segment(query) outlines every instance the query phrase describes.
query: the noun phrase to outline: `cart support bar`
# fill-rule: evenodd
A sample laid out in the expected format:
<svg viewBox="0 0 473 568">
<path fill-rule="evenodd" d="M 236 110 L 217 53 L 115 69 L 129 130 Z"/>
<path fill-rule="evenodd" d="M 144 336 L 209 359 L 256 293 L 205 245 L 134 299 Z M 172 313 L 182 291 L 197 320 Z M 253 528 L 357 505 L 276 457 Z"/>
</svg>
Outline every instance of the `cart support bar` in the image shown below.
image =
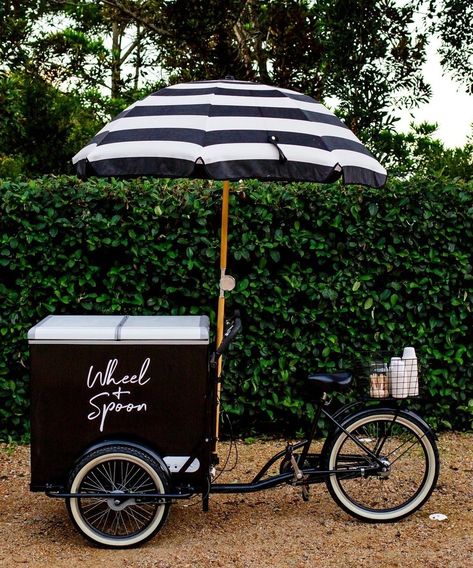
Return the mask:
<svg viewBox="0 0 473 568">
<path fill-rule="evenodd" d="M 244 483 L 220 484 L 212 484 L 210 487 L 210 493 L 248 493 L 270 488 L 288 482 L 293 476 L 293 472 L 289 472 L 283 474 L 277 475 L 261 481 L 256 482 Z"/>
<path fill-rule="evenodd" d="M 57 491 L 46 491 L 45 493 L 48 497 L 57 498 L 81 498 L 122 499 L 157 499 L 161 500 L 178 499 L 187 499 L 193 496 L 195 493 L 117 493 L 106 492 L 84 493 L 72 493 Z"/>
<path fill-rule="evenodd" d="M 81 498 L 122 499 L 136 499 L 166 501 L 174 499 L 188 499 L 196 493 L 113 493 L 107 492 L 85 493 L 70 493 L 50 490 L 45 492 L 48 497 L 59 498 Z M 209 488 L 209 493 L 219 493 L 223 494 L 238 493 L 249 493 L 271 488 L 294 480 L 294 471 L 288 471 L 288 472 L 275 475 L 263 480 L 246 483 L 216 484 L 211 484 Z M 297 486 L 323 481 L 325 477 L 331 474 L 338 474 L 344 476 L 364 476 L 375 473 L 379 470 L 378 466 L 368 466 L 364 468 L 355 467 L 327 470 L 322 470 L 315 468 L 307 469 L 303 469 L 304 478 L 296 483 Z"/>
<path fill-rule="evenodd" d="M 246 483 L 218 484 L 211 484 L 210 489 L 210 493 L 249 493 L 274 487 L 294 480 L 294 471 L 289 472 L 275 475 L 261 481 Z M 379 470 L 378 466 L 368 466 L 363 468 L 357 467 L 328 470 L 322 470 L 315 468 L 305 469 L 301 470 L 303 474 L 303 479 L 293 484 L 297 486 L 315 483 L 324 481 L 325 477 L 332 474 L 338 474 L 344 476 L 352 476 L 357 477 L 370 474 L 375 473 Z"/>
</svg>

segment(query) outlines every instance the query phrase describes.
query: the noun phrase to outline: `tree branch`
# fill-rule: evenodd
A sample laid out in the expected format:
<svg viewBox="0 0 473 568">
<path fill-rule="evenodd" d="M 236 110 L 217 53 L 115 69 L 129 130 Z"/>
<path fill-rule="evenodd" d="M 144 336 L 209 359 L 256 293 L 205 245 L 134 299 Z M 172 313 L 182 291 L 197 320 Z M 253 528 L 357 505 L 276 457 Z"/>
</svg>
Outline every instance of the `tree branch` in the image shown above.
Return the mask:
<svg viewBox="0 0 473 568">
<path fill-rule="evenodd" d="M 137 13 L 131 10 L 127 7 L 117 0 L 100 0 L 102 4 L 106 5 L 110 7 L 119 10 L 123 14 L 125 14 L 130 17 L 136 22 L 139 22 L 144 27 L 159 34 L 167 37 L 172 36 L 167 30 L 160 28 L 148 20 L 142 17 Z"/>
<path fill-rule="evenodd" d="M 140 40 L 136 39 L 131 43 L 131 44 L 124 54 L 120 57 L 119 62 L 120 66 L 124 63 L 129 56 L 138 45 Z"/>
</svg>

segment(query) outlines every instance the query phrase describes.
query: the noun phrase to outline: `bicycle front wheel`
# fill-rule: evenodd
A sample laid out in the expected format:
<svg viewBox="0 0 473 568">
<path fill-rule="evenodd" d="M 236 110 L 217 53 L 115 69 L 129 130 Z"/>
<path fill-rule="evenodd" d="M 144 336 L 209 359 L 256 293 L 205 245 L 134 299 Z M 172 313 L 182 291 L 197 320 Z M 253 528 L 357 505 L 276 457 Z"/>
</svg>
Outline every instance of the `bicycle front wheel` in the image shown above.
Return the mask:
<svg viewBox="0 0 473 568">
<path fill-rule="evenodd" d="M 328 469 L 338 471 L 329 475 L 327 481 L 328 490 L 339 506 L 352 516 L 370 522 L 392 522 L 408 516 L 421 507 L 429 497 L 435 487 L 439 473 L 439 461 L 438 452 L 433 435 L 426 425 L 409 412 L 397 411 L 390 409 L 379 409 L 360 413 L 346 420 L 342 425 L 353 438 L 340 429 L 334 434 L 327 447 L 325 464 Z M 363 448 L 366 448 L 382 462 L 382 466 Z"/>
</svg>

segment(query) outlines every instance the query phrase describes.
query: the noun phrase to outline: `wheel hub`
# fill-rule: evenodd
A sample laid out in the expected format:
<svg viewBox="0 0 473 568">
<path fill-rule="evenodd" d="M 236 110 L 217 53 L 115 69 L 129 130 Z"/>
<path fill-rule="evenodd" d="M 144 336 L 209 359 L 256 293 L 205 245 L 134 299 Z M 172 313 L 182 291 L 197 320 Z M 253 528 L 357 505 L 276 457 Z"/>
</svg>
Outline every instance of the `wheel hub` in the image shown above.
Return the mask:
<svg viewBox="0 0 473 568">
<path fill-rule="evenodd" d="M 110 509 L 117 511 L 121 511 L 127 507 L 136 503 L 135 498 L 126 498 L 112 497 L 107 499 L 107 503 Z M 122 491 L 115 491 L 111 492 L 117 494 L 122 494 Z"/>
<path fill-rule="evenodd" d="M 391 463 L 387 458 L 381 457 L 380 460 L 382 464 L 378 472 L 378 476 L 381 478 L 388 478 L 391 472 Z"/>
</svg>

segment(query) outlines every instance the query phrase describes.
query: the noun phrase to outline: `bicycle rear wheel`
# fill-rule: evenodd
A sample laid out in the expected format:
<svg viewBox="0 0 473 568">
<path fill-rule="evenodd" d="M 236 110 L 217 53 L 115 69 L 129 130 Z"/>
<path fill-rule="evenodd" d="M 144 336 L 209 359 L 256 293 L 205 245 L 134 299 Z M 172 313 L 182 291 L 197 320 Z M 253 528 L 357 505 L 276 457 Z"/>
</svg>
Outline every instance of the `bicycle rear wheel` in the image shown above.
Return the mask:
<svg viewBox="0 0 473 568">
<path fill-rule="evenodd" d="M 327 486 L 330 493 L 339 506 L 354 517 L 370 522 L 392 522 L 408 516 L 421 507 L 429 497 L 435 487 L 439 473 L 439 462 L 438 451 L 432 434 L 423 421 L 417 420 L 412 413 L 390 409 L 376 409 L 362 412 L 346 420 L 343 424 L 344 428 L 361 444 L 383 461 L 383 467 L 341 429 L 337 430 L 327 445 L 325 456 L 325 465 L 329 470 L 339 470 L 327 477 Z"/>
</svg>

